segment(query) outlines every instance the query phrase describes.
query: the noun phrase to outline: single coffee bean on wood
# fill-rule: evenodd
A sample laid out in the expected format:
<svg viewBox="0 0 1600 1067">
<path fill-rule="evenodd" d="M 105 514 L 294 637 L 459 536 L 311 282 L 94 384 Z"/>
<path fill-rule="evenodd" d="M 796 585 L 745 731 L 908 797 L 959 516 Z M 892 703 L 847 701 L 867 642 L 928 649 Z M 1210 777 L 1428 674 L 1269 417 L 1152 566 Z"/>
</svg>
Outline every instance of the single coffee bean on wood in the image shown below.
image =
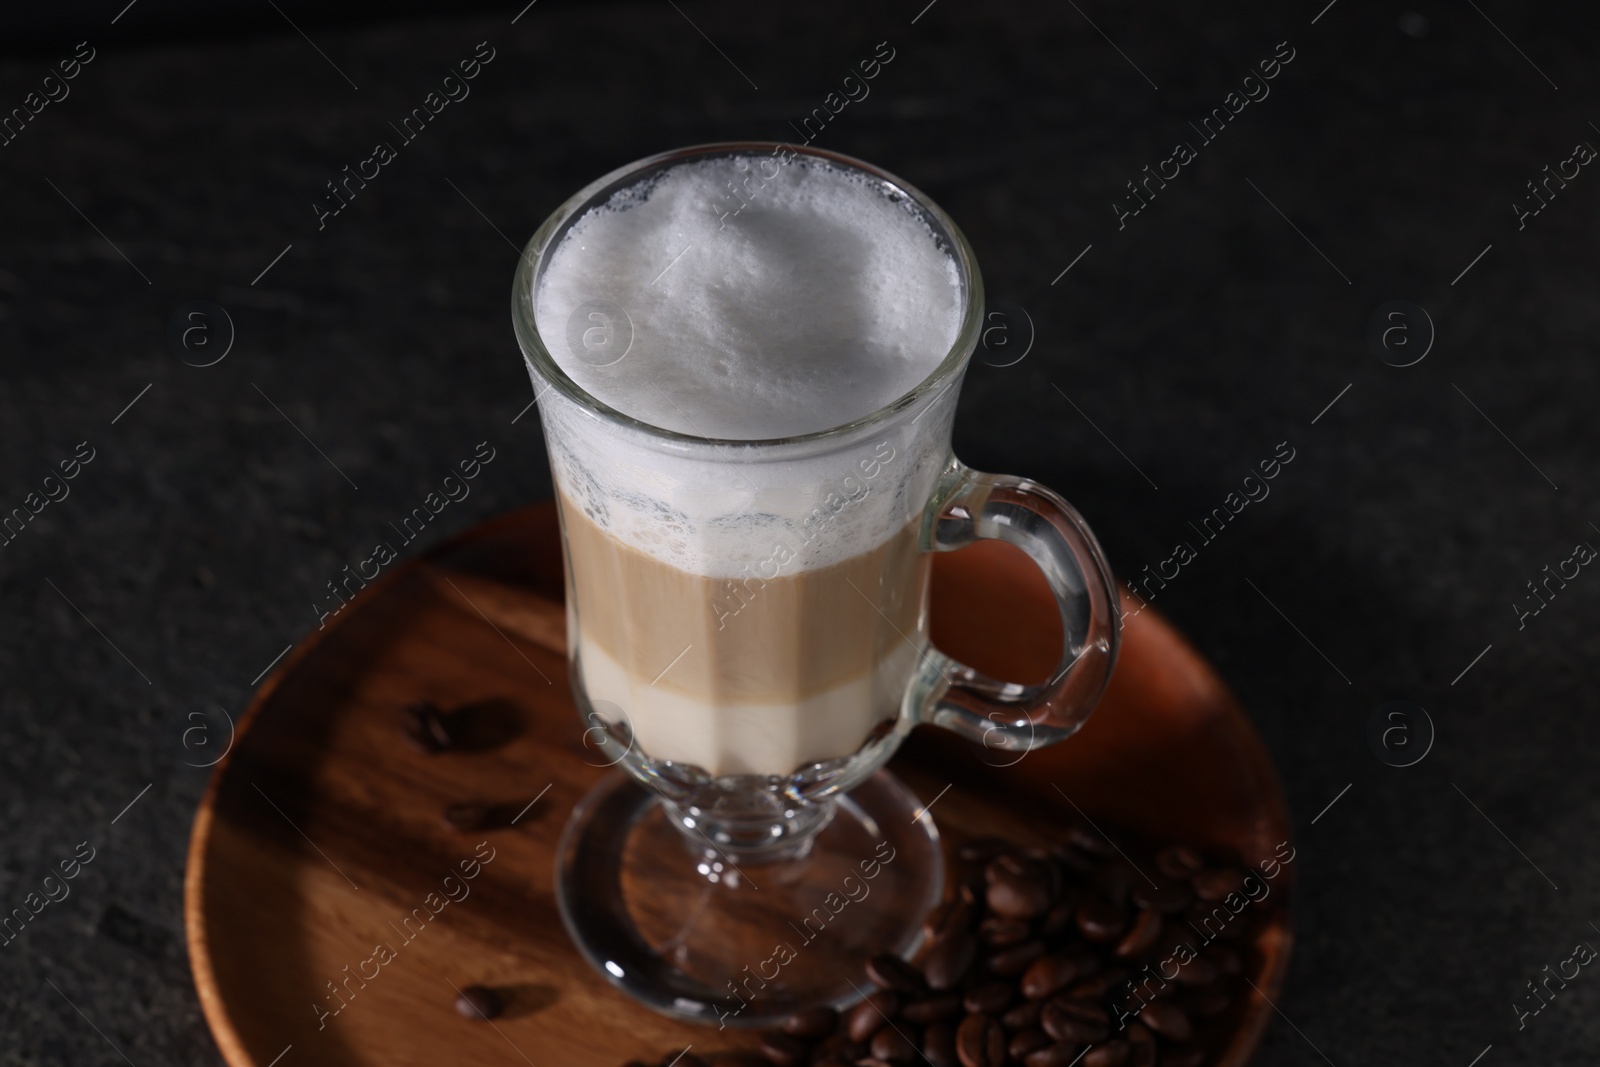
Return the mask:
<svg viewBox="0 0 1600 1067">
<path fill-rule="evenodd" d="M 1046 999 L 1070 984 L 1080 976 L 1082 969 L 1080 959 L 1065 953 L 1051 953 L 1041 957 L 1030 965 L 1021 977 L 1020 988 L 1024 996 L 1032 1001 Z"/>
<path fill-rule="evenodd" d="M 1139 1020 L 1157 1034 L 1174 1041 L 1183 1042 L 1190 1040 L 1193 1035 L 1193 1027 L 1188 1015 L 1177 1005 L 1168 1001 L 1155 1001 L 1145 1006 L 1139 1013 Z"/>
<path fill-rule="evenodd" d="M 1119 1039 L 1110 1039 L 1094 1046 L 1085 1053 L 1081 1061 L 1083 1067 L 1125 1067 L 1130 1056 L 1130 1047 L 1127 1042 Z"/>
<path fill-rule="evenodd" d="M 784 1031 L 793 1036 L 808 1040 L 819 1040 L 833 1034 L 837 1028 L 840 1014 L 833 1008 L 824 1006 L 810 1009 L 789 1016 L 783 1023 Z"/>
<path fill-rule="evenodd" d="M 876 1059 L 890 1063 L 906 1063 L 912 1061 L 918 1054 L 917 1048 L 902 1030 L 892 1026 L 883 1028 L 873 1037 L 870 1045 L 872 1056 Z"/>
<path fill-rule="evenodd" d="M 1052 1044 L 1052 1040 L 1040 1028 L 1030 1028 L 1013 1034 L 1007 1046 L 1009 1056 L 1014 1060 L 1020 1060 L 1024 1058 L 1030 1053 L 1046 1047 Z"/>
<path fill-rule="evenodd" d="M 1059 1042 L 1033 1052 L 1024 1057 L 1025 1067 L 1071 1067 L 1082 1053 L 1082 1046 L 1071 1042 Z"/>
<path fill-rule="evenodd" d="M 1001 1017 L 1002 1024 L 1006 1029 L 1014 1031 L 1038 1026 L 1042 1014 L 1043 1002 L 1031 1001 L 1025 1001 L 1024 1003 L 1008 1010 Z"/>
<path fill-rule="evenodd" d="M 939 1021 L 961 1017 L 964 1012 L 962 995 L 955 992 L 947 992 L 928 995 L 907 1001 L 900 1011 L 900 1018 L 917 1025 L 926 1025 Z"/>
<path fill-rule="evenodd" d="M 1003 1030 L 992 1017 L 979 1013 L 968 1014 L 958 1028 L 956 1037 L 957 1053 L 963 1067 L 1003 1067 L 1006 1057 L 1006 1044 Z"/>
<path fill-rule="evenodd" d="M 440 710 L 432 702 L 420 701 L 407 707 L 402 716 L 402 723 L 406 734 L 413 744 L 427 752 L 437 753 L 453 747 L 454 740 Z"/>
<path fill-rule="evenodd" d="M 956 1048 L 956 1023 L 947 1020 L 932 1024 L 924 1031 L 922 1049 L 923 1056 L 934 1067 L 958 1067 L 959 1060 Z"/>
<path fill-rule="evenodd" d="M 991 862 L 985 873 L 988 881 L 985 899 L 991 911 L 1007 918 L 1033 919 L 1045 913 L 1052 904 L 1046 872 L 1035 862 L 1024 859 L 1011 863 L 1012 856 L 1003 856 Z"/>
<path fill-rule="evenodd" d="M 1235 867 L 1224 867 L 1197 872 L 1190 879 L 1195 895 L 1204 901 L 1211 902 L 1221 901 L 1230 894 L 1242 889 L 1245 878 L 1244 873 Z"/>
<path fill-rule="evenodd" d="M 915 994 L 925 991 L 923 976 L 907 961 L 893 954 L 883 953 L 871 957 L 866 964 L 866 972 L 869 979 L 881 989 L 892 989 L 898 992 Z"/>
<path fill-rule="evenodd" d="M 923 975 L 929 988 L 936 990 L 946 990 L 955 987 L 967 973 L 973 962 L 977 948 L 976 938 L 968 930 L 956 930 L 934 944 L 923 963 Z"/>
<path fill-rule="evenodd" d="M 1033 934 L 1033 926 L 1027 920 L 992 916 L 981 922 L 978 928 L 979 939 L 984 945 L 994 948 L 1003 948 L 1022 942 Z"/>
<path fill-rule="evenodd" d="M 1043 940 L 1032 939 L 1023 943 L 994 953 L 989 956 L 987 962 L 989 969 L 996 974 L 1008 977 L 1019 975 L 1046 951 Z"/>
<path fill-rule="evenodd" d="M 900 1004 L 899 996 L 891 990 L 879 990 L 869 995 L 851 1011 L 848 1017 L 847 1030 L 850 1039 L 857 1042 L 867 1042 L 898 1011 Z"/>
<path fill-rule="evenodd" d="M 966 1012 L 998 1015 L 1012 1003 L 1016 995 L 1016 988 L 1012 983 L 1001 980 L 982 981 L 968 989 L 963 998 L 962 1003 Z"/>
<path fill-rule="evenodd" d="M 1124 912 L 1097 894 L 1089 894 L 1079 905 L 1075 917 L 1078 928 L 1086 940 L 1095 943 L 1115 942 L 1127 927 L 1128 918 Z"/>
<path fill-rule="evenodd" d="M 1164 876 L 1177 880 L 1188 878 L 1204 867 L 1204 859 L 1197 850 L 1185 845 L 1175 845 L 1160 850 L 1155 857 L 1156 867 Z"/>
<path fill-rule="evenodd" d="M 808 1062 L 810 1054 L 810 1046 L 808 1042 L 781 1031 L 772 1031 L 763 1036 L 761 1044 L 761 1053 L 775 1067 L 804 1067 Z"/>
<path fill-rule="evenodd" d="M 1155 945 L 1163 930 L 1163 923 L 1160 913 L 1152 911 L 1147 911 L 1139 914 L 1132 927 L 1117 944 L 1114 954 L 1123 959 L 1134 959 L 1142 956 Z"/>
<path fill-rule="evenodd" d="M 455 1006 L 458 1013 L 467 1018 L 488 1020 L 496 1017 L 504 1011 L 504 1001 L 496 991 L 480 985 L 469 985 L 459 991 Z"/>
</svg>

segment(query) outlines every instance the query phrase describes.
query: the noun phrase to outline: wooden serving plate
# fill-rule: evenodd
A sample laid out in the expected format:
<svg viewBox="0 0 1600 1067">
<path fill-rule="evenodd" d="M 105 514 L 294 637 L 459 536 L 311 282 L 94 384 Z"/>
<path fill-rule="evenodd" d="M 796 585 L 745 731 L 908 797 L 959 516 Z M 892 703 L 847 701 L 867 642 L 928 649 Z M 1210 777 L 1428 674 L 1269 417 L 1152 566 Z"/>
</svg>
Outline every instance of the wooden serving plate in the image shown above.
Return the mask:
<svg viewBox="0 0 1600 1067">
<path fill-rule="evenodd" d="M 590 969 L 566 937 L 552 891 L 557 842 L 574 805 L 605 772 L 572 705 L 567 678 L 560 538 L 553 506 L 543 504 L 499 517 L 390 572 L 299 645 L 257 692 L 203 798 L 192 833 L 185 887 L 187 936 L 199 997 L 219 1047 L 232 1066 L 534 1064 L 538 1067 L 615 1067 L 632 1058 L 653 1062 L 691 1044 L 699 1053 L 754 1046 L 756 1037 L 674 1021 L 637 1007 Z M 918 729 L 890 767 L 928 803 L 950 784 L 932 812 L 948 842 L 991 833 L 1031 843 L 1048 840 L 1081 811 L 1097 823 L 1155 842 L 1181 841 L 1234 852 L 1247 862 L 1265 859 L 1290 835 L 1287 811 L 1270 762 L 1248 719 L 1205 661 L 1149 608 L 1126 621 L 1121 658 L 1101 706 L 1078 736 L 1025 757 L 986 751 L 935 729 Z M 941 649 L 999 677 L 1038 681 L 1056 660 L 1061 635 L 1053 602 L 1036 569 L 1015 549 L 991 542 L 934 558 L 932 636 Z M 1247 975 L 1259 991 L 1242 998 L 1221 1064 L 1242 1066 L 1258 1043 L 1287 966 L 1291 940 L 1286 910 L 1280 908 L 1257 930 Z M 411 743 L 401 725 L 403 708 L 422 699 L 448 709 L 477 704 L 497 733 L 476 750 L 430 754 Z M 536 798 L 514 826 L 462 833 L 441 815 L 454 802 L 491 802 L 514 814 Z M 456 1013 L 457 988 L 488 985 L 507 997 L 508 1011 L 488 1025 Z M 1276 894 L 1290 889 L 1289 867 L 1272 884 Z"/>
</svg>

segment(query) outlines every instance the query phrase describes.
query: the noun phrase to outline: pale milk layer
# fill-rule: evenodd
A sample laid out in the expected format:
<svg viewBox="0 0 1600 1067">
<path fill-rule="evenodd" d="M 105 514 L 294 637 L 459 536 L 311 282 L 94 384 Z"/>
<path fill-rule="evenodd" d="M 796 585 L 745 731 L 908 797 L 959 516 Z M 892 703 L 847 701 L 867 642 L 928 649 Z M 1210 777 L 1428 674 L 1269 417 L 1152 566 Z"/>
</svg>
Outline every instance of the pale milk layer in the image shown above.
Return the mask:
<svg viewBox="0 0 1600 1067">
<path fill-rule="evenodd" d="M 581 640 L 580 664 L 584 688 L 592 702 L 603 701 L 623 710 L 631 727 L 636 749 L 652 758 L 697 766 L 714 775 L 785 775 L 813 763 L 851 754 L 882 720 L 897 717 L 900 701 L 916 668 L 918 650 L 904 642 L 878 663 L 873 671 L 793 702 L 708 702 L 629 673 L 599 642 L 585 634 Z M 601 718 L 615 718 L 615 709 L 599 703 Z"/>
</svg>

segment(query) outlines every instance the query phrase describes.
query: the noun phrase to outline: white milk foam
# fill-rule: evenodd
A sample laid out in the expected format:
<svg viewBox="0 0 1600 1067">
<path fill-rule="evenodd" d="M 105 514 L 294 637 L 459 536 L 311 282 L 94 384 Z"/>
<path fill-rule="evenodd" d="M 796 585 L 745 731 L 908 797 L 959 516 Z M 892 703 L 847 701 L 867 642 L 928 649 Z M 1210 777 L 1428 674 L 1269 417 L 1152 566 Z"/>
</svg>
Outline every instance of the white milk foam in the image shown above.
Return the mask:
<svg viewBox="0 0 1600 1067">
<path fill-rule="evenodd" d="M 909 392 L 940 365 L 959 335 L 966 294 L 960 270 L 944 242 L 905 198 L 864 173 L 801 156 L 782 166 L 765 154 L 696 160 L 657 173 L 586 210 L 546 256 L 533 296 L 536 327 L 555 361 L 583 389 L 613 408 L 650 425 L 704 438 L 762 440 L 820 431 L 866 416 Z M 797 547 L 781 569 L 786 574 L 830 565 L 878 546 L 920 512 L 943 463 L 955 392 L 949 387 L 898 417 L 823 450 L 670 442 L 614 422 L 602 422 L 533 371 L 557 485 L 602 529 L 663 563 L 711 577 L 740 577 L 769 561 L 779 543 Z M 595 323 L 611 331 L 592 334 L 613 348 L 584 349 L 584 330 Z"/>
<path fill-rule="evenodd" d="M 886 198 L 859 173 L 801 159 L 782 167 L 766 155 L 715 158 L 679 165 L 618 193 L 577 220 L 549 258 L 536 295 L 536 323 L 557 362 L 580 386 L 613 408 L 646 423 L 699 437 L 750 439 L 785 437 L 823 430 L 869 414 L 909 391 L 947 355 L 960 326 L 960 279 L 955 263 L 907 203 Z M 604 367 L 569 350 L 568 323 L 574 312 L 593 301 L 608 301 L 624 310 L 632 324 L 632 345 L 621 359 Z M 746 205 L 730 190 L 751 178 Z"/>
</svg>

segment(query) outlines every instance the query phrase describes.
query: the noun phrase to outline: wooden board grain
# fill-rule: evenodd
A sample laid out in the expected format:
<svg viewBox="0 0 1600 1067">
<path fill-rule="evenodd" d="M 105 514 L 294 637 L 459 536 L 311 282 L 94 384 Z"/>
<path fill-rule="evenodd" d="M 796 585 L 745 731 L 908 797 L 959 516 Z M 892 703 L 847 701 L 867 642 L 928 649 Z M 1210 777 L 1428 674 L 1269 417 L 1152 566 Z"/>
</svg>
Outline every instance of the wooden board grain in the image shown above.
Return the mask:
<svg viewBox="0 0 1600 1067">
<path fill-rule="evenodd" d="M 698 1052 L 751 1046 L 755 1039 L 680 1023 L 638 1008 L 594 973 L 571 945 L 558 917 L 552 884 L 557 844 L 568 813 L 605 772 L 572 706 L 565 657 L 560 542 L 553 508 L 545 504 L 500 517 L 392 571 L 296 648 L 261 688 L 240 723 L 232 750 L 216 769 L 195 821 L 186 876 L 186 925 L 196 984 L 210 1026 L 232 1067 L 475 1064 L 613 1067 L 694 1044 Z M 920 728 L 890 766 L 928 801 L 949 785 L 933 813 L 948 840 L 994 833 L 1029 842 L 1049 840 L 1079 809 L 1096 821 L 1156 841 L 1184 840 L 1263 858 L 1291 834 L 1281 792 L 1257 735 L 1220 680 L 1161 618 L 1148 609 L 1127 622 L 1122 657 L 1102 705 L 1078 736 L 1020 760 Z M 1015 551 L 992 543 L 935 558 L 932 633 L 939 647 L 999 676 L 1038 677 L 1054 660 L 1061 636 L 1053 605 L 1035 570 Z M 448 709 L 475 706 L 497 724 L 491 745 L 475 751 L 430 754 L 410 743 L 401 727 L 403 708 L 421 699 Z M 1281 985 L 1290 943 L 1286 910 L 1258 933 L 1253 982 L 1268 996 Z M 484 802 L 524 813 L 514 826 L 464 833 L 444 822 L 446 805 Z M 1242 1006 L 1222 1063 L 1244 1063 L 1272 1010 L 1254 994 Z M 490 985 L 508 996 L 508 1011 L 490 1026 L 455 1013 L 457 987 Z"/>
</svg>

